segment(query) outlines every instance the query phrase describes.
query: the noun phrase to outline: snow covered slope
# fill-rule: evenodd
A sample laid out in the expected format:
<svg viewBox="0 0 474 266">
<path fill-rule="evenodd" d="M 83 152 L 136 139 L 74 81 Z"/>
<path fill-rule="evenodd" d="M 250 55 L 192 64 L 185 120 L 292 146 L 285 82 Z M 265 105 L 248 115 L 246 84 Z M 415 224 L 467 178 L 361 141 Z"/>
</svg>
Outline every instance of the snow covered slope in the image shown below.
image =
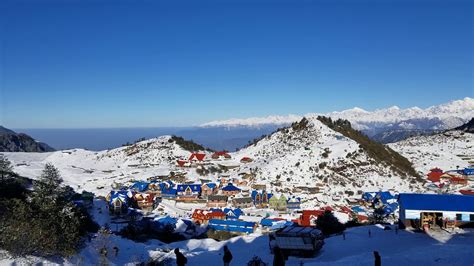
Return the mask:
<svg viewBox="0 0 474 266">
<path fill-rule="evenodd" d="M 110 185 L 114 182 L 122 183 L 132 179 L 143 179 L 154 176 L 161 175 L 168 175 L 170 171 L 175 169 L 176 159 L 181 158 L 188 158 L 190 153 L 171 140 L 171 136 L 164 136 L 144 141 L 128 146 L 106 151 L 96 152 L 79 149 L 68 150 L 45 153 L 4 153 L 12 162 L 17 173 L 24 176 L 34 178 L 38 177 L 46 163 L 53 163 L 60 171 L 66 184 L 79 191 L 83 189 L 97 193 L 99 195 L 104 195 L 108 193 L 110 189 Z"/>
<path fill-rule="evenodd" d="M 321 251 L 313 258 L 302 258 L 290 256 L 285 265 L 306 265 L 310 266 L 329 265 L 373 265 L 374 261 L 372 253 L 375 249 L 380 253 L 382 260 L 382 265 L 424 265 L 428 266 L 449 265 L 456 266 L 473 265 L 474 261 L 472 246 L 474 231 L 470 229 L 451 234 L 445 232 L 448 242 L 441 242 L 425 234 L 401 230 L 397 233 L 393 230 L 383 230 L 383 226 L 374 225 L 349 228 L 345 233 L 345 240 L 339 235 L 327 238 Z M 225 241 L 216 241 L 212 239 L 195 239 L 167 244 L 154 240 L 143 243 L 136 242 L 113 235 L 104 240 L 104 238 L 96 238 L 77 255 L 70 258 L 66 258 L 60 262 L 50 261 L 37 257 L 19 258 L 15 259 L 6 257 L 0 259 L 0 265 L 33 265 L 37 264 L 52 265 L 97 265 L 101 264 L 120 265 L 135 265 L 148 262 L 152 259 L 167 265 L 176 265 L 175 256 L 173 250 L 177 248 L 188 258 L 188 265 L 218 265 L 222 263 L 223 247 L 227 245 L 233 255 L 232 265 L 246 265 L 256 255 L 269 265 L 272 265 L 273 257 L 269 250 L 269 244 L 268 236 L 259 234 L 250 234 L 250 235 L 235 237 Z M 100 260 L 99 249 L 105 245 L 110 252 L 115 245 L 120 250 L 117 256 L 110 256 L 104 261 Z M 372 237 L 367 236 L 370 229 Z"/>
<path fill-rule="evenodd" d="M 417 136 L 395 143 L 389 144 L 389 146 L 413 162 L 416 169 L 422 173 L 426 174 L 431 169 L 435 167 L 439 167 L 444 170 L 461 169 L 468 166 L 470 161 L 474 161 L 474 134 L 465 132 L 458 130 L 453 130 L 438 134 L 425 136 Z"/>
<path fill-rule="evenodd" d="M 306 128 L 296 129 L 291 127 L 279 131 L 263 139 L 252 145 L 237 152 L 234 156 L 239 158 L 247 156 L 255 160 L 244 167 L 256 173 L 256 182 L 266 184 L 270 191 L 277 192 L 291 193 L 304 197 L 311 206 L 318 202 L 322 204 L 329 203 L 342 203 L 344 198 L 350 196 L 359 197 L 362 191 L 375 191 L 391 189 L 398 191 L 417 191 L 418 187 L 415 177 L 402 177 L 392 170 L 391 166 L 378 161 L 369 156 L 367 152 L 359 147 L 359 143 L 331 129 L 320 121 L 314 116 L 310 116 Z M 319 192 L 314 193 L 314 190 L 305 191 L 305 188 L 318 188 Z"/>
</svg>

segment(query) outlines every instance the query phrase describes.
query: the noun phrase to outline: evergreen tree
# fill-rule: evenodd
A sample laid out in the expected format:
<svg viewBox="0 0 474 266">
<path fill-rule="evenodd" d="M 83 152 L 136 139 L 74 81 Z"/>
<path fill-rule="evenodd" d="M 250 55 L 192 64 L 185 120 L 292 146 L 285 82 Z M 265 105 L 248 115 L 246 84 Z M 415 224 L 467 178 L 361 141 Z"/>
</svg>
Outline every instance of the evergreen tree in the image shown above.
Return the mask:
<svg viewBox="0 0 474 266">
<path fill-rule="evenodd" d="M 326 210 L 323 215 L 319 216 L 317 220 L 317 228 L 322 231 L 323 235 L 328 235 L 342 232 L 345 228 L 343 224 L 339 222 L 339 220 L 335 217 L 331 211 Z"/>
<path fill-rule="evenodd" d="M 383 207 L 378 207 L 380 208 L 375 208 L 370 218 L 370 219 L 372 223 L 384 223 L 385 221 L 385 213 L 383 209 Z"/>
<path fill-rule="evenodd" d="M 6 181 L 4 180 L 11 177 L 14 175 L 12 166 L 10 161 L 2 154 L 0 154 L 0 181 Z"/>
<path fill-rule="evenodd" d="M 39 203 L 44 202 L 49 203 L 47 202 L 53 203 L 57 201 L 62 195 L 63 190 L 60 185 L 61 185 L 63 181 L 60 174 L 58 169 L 52 164 L 48 162 L 45 167 L 39 179 L 34 184 L 34 199 L 39 201 Z"/>
</svg>

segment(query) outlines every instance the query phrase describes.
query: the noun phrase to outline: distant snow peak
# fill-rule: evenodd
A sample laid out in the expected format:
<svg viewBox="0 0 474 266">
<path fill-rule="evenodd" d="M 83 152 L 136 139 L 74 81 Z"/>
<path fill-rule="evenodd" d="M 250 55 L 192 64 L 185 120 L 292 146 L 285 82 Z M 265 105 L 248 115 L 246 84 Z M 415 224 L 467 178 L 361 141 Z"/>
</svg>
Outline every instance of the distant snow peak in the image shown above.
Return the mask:
<svg viewBox="0 0 474 266">
<path fill-rule="evenodd" d="M 464 99 L 451 101 L 447 103 L 429 107 L 425 109 L 414 107 L 403 109 L 397 106 L 371 111 L 367 111 L 359 107 L 354 108 L 341 111 L 337 111 L 324 114 L 306 114 L 305 116 L 313 116 L 322 115 L 331 117 L 334 119 L 346 119 L 350 121 L 356 129 L 362 130 L 372 128 L 375 124 L 385 126 L 390 123 L 392 127 L 401 122 L 400 128 L 439 129 L 447 129 L 459 126 L 468 121 L 474 116 L 474 99 L 466 96 Z M 256 127 L 266 125 L 287 125 L 299 120 L 303 117 L 295 114 L 294 115 L 278 116 L 256 117 L 243 119 L 232 119 L 219 121 L 215 121 L 203 124 L 202 127 Z M 436 121 L 437 125 L 433 125 Z"/>
<path fill-rule="evenodd" d="M 237 127 L 242 126 L 253 127 L 257 127 L 265 125 L 287 125 L 299 120 L 303 118 L 299 115 L 289 114 L 291 115 L 281 116 L 276 115 L 264 117 L 256 117 L 241 119 L 235 118 L 226 120 L 214 121 L 206 123 L 201 125 L 201 127 Z"/>
</svg>

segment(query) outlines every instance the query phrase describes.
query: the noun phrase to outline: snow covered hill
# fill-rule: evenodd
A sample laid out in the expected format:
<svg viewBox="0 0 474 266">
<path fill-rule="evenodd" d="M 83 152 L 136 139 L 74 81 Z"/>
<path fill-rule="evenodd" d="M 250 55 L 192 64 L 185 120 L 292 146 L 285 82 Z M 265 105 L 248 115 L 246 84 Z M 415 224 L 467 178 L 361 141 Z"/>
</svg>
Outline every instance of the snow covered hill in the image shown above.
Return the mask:
<svg viewBox="0 0 474 266">
<path fill-rule="evenodd" d="M 474 99 L 467 97 L 463 99 L 451 101 L 447 103 L 430 107 L 423 109 L 415 107 L 404 109 L 394 106 L 385 109 L 381 109 L 373 111 L 367 111 L 357 107 L 342 111 L 323 114 L 308 114 L 304 116 L 310 116 L 321 115 L 330 117 L 334 119 L 345 119 L 350 121 L 355 129 L 361 130 L 370 137 L 378 135 L 378 141 L 386 143 L 392 140 L 398 140 L 402 139 L 414 131 L 432 131 L 450 129 L 462 125 L 474 117 Z M 290 115 L 286 116 L 278 116 L 258 117 L 243 119 L 233 119 L 218 121 L 214 121 L 200 125 L 203 127 L 226 127 L 230 128 L 247 127 L 258 127 L 271 124 L 281 126 L 286 126 L 294 122 L 301 120 L 303 116 L 295 115 Z M 392 132 L 385 141 L 383 133 Z M 397 132 L 399 136 L 394 136 Z"/>
<path fill-rule="evenodd" d="M 362 149 L 359 143 L 331 129 L 320 121 L 314 116 L 308 117 L 308 124 L 302 128 L 295 126 L 281 130 L 236 153 L 235 157 L 249 156 L 255 160 L 244 167 L 255 172 L 257 178 L 256 182 L 266 184 L 269 191 L 303 195 L 309 204 L 344 203 L 343 199 L 351 196 L 360 197 L 361 191 L 375 191 L 392 189 L 396 191 L 418 191 L 416 178 L 408 176 L 403 176 L 393 170 L 393 166 L 377 160 L 369 155 L 366 150 Z"/>
<path fill-rule="evenodd" d="M 23 176 L 34 178 L 38 177 L 46 163 L 52 163 L 60 170 L 66 184 L 71 186 L 79 192 L 83 189 L 97 193 L 99 195 L 106 195 L 110 189 L 110 185 L 114 182 L 122 183 L 134 179 L 143 179 L 159 175 L 168 175 L 170 171 L 175 170 L 176 159 L 189 157 L 190 152 L 184 149 L 173 140 L 171 136 L 164 136 L 139 142 L 132 145 L 111 150 L 96 152 L 80 149 L 67 150 L 45 153 L 4 153 L 12 162 L 17 173 Z"/>
<path fill-rule="evenodd" d="M 444 170 L 461 169 L 468 166 L 470 161 L 474 161 L 474 134 L 465 132 L 458 130 L 445 131 L 447 132 L 431 135 L 421 136 L 417 136 L 395 143 L 389 144 L 389 146 L 413 162 L 416 169 L 422 173 L 426 174 L 431 169 L 435 167 L 439 167 Z"/>
</svg>

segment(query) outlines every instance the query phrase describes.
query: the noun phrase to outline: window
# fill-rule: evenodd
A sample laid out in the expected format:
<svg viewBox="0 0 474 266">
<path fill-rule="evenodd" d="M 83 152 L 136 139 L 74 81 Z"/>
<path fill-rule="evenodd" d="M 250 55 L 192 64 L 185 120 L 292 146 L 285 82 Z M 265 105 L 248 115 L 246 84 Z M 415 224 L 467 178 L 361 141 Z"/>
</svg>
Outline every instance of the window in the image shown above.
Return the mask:
<svg viewBox="0 0 474 266">
<path fill-rule="evenodd" d="M 462 214 L 458 213 L 457 215 L 456 213 L 456 219 L 457 221 L 461 221 L 462 219 Z"/>
<path fill-rule="evenodd" d="M 470 221 L 473 222 L 474 222 L 474 214 L 470 214 Z"/>
</svg>

